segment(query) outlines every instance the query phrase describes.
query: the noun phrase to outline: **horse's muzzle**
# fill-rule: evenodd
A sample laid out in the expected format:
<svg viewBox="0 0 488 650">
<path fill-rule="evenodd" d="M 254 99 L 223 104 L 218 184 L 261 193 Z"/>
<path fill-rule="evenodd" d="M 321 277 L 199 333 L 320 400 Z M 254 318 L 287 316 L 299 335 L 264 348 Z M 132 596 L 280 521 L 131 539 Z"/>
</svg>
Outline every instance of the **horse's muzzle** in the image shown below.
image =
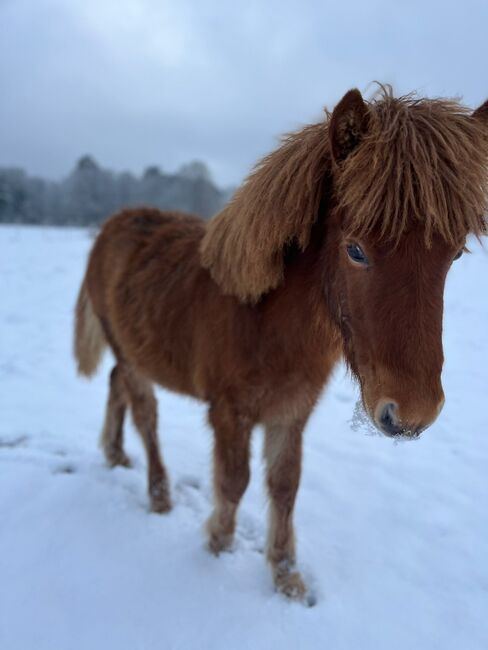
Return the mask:
<svg viewBox="0 0 488 650">
<path fill-rule="evenodd" d="M 381 402 L 377 408 L 375 414 L 375 422 L 379 429 L 386 435 L 390 437 L 410 439 L 418 438 L 420 435 L 429 425 L 415 425 L 411 426 L 399 420 L 398 413 L 398 406 L 396 402 L 391 401 L 387 402 Z"/>
</svg>

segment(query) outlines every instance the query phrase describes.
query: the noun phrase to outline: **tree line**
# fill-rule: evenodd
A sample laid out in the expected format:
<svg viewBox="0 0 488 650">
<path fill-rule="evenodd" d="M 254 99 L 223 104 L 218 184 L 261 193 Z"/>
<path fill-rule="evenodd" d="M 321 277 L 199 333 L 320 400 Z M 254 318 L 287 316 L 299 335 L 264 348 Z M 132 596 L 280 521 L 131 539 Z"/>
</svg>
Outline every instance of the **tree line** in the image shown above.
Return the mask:
<svg viewBox="0 0 488 650">
<path fill-rule="evenodd" d="M 173 209 L 191 212 L 207 218 L 220 210 L 230 196 L 230 191 L 221 190 L 215 185 L 205 164 L 201 162 L 193 162 L 185 165 L 175 174 L 164 173 L 156 166 L 148 167 L 140 178 L 129 172 L 117 173 L 101 168 L 91 156 L 87 155 L 80 158 L 73 171 L 61 181 L 52 181 L 30 176 L 20 168 L 0 168 L 0 223 L 18 223 L 89 226 L 97 225 L 109 215 L 124 207 L 145 205 L 166 209 Z"/>
</svg>

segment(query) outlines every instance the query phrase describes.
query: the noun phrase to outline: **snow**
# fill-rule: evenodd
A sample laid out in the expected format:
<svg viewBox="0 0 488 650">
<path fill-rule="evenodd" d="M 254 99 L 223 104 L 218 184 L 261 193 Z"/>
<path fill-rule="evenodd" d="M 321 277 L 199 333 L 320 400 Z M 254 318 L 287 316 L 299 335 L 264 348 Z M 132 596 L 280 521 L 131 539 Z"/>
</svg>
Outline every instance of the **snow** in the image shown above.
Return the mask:
<svg viewBox="0 0 488 650">
<path fill-rule="evenodd" d="M 296 513 L 299 564 L 318 600 L 315 608 L 289 603 L 273 592 L 270 574 L 263 557 L 266 511 L 261 462 L 262 433 L 254 435 L 252 481 L 241 507 L 235 551 L 215 558 L 205 551 L 202 529 L 211 507 L 210 436 L 203 405 L 159 390 L 161 440 L 170 473 L 175 507 L 168 516 L 148 513 L 144 453 L 131 424 L 127 429 L 127 447 L 135 467 L 107 469 L 97 444 L 106 397 L 110 358 L 92 383 L 77 378 L 71 354 L 72 310 L 91 240 L 85 230 L 3 226 L 0 231 L 0 646 L 4 650 L 112 649 L 306 649 L 485 650 L 488 646 L 488 444 L 486 406 L 488 378 L 487 295 L 488 254 L 477 245 L 451 269 L 445 300 L 445 408 L 438 421 L 415 442 L 394 444 L 391 440 L 350 425 L 358 394 L 341 366 L 336 372 L 307 429 L 304 468 Z"/>
</svg>

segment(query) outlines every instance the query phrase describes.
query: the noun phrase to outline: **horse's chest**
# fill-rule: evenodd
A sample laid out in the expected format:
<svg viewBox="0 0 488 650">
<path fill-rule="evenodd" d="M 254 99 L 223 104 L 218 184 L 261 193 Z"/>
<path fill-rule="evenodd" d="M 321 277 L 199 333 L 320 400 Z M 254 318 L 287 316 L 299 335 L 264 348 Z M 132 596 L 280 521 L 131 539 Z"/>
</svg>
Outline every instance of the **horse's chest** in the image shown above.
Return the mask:
<svg viewBox="0 0 488 650">
<path fill-rule="evenodd" d="M 321 387 L 311 384 L 304 378 L 288 378 L 271 386 L 264 387 L 260 390 L 256 390 L 256 402 L 259 406 L 258 420 L 263 423 L 267 423 L 275 421 L 291 421 L 300 419 L 310 412 L 314 405 L 320 393 Z"/>
<path fill-rule="evenodd" d="M 262 384 L 256 387 L 256 402 L 260 407 L 260 421 L 267 421 L 277 419 L 300 419 L 304 414 L 308 414 L 314 406 L 335 365 L 341 356 L 338 346 L 331 346 L 325 354 L 317 351 L 316 357 L 296 359 L 296 363 L 280 367 L 279 364 L 274 367 L 274 371 L 265 373 Z"/>
</svg>

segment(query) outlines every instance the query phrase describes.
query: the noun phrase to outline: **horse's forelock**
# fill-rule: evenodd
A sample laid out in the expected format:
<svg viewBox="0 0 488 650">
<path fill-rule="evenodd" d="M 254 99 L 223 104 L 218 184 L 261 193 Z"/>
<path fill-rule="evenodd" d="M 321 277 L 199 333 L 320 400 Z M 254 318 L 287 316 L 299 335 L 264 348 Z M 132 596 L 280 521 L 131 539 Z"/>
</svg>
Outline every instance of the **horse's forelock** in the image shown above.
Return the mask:
<svg viewBox="0 0 488 650">
<path fill-rule="evenodd" d="M 476 119 L 469 110 L 453 100 L 423 99 L 411 96 L 396 98 L 383 92 L 381 97 L 369 103 L 370 116 L 368 132 L 352 155 L 346 159 L 337 172 L 336 182 L 338 202 L 348 216 L 350 233 L 358 236 L 375 232 L 380 237 L 398 242 L 413 220 L 424 224 L 426 244 L 430 242 L 432 235 L 438 232 L 449 244 L 458 245 L 470 232 L 478 236 L 486 233 L 487 224 L 485 216 L 488 210 L 488 129 L 483 120 Z"/>
</svg>

